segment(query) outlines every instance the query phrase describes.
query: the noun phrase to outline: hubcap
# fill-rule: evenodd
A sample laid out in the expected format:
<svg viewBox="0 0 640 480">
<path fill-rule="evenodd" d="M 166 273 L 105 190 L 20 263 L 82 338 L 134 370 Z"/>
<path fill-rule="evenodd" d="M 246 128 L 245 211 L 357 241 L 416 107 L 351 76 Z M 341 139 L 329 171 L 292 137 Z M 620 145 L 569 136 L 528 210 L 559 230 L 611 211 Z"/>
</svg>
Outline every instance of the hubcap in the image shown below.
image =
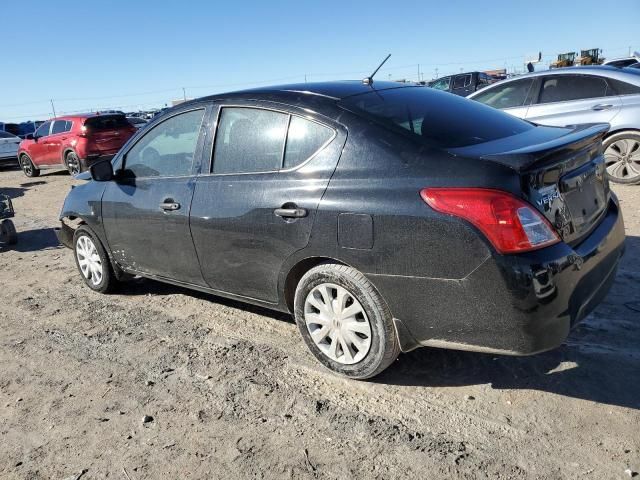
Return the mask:
<svg viewBox="0 0 640 480">
<path fill-rule="evenodd" d="M 103 268 L 100 257 L 92 240 L 87 235 L 81 235 L 76 242 L 76 254 L 81 272 L 86 279 L 96 286 L 101 283 L 103 276 Z"/>
<path fill-rule="evenodd" d="M 372 333 L 370 323 L 362 306 L 354 296 L 343 287 L 329 283 L 323 283 L 313 288 L 309 293 L 305 301 L 304 312 L 306 326 L 313 341 L 320 350 L 330 359 L 342 364 L 354 364 L 362 360 L 370 350 Z"/>
<path fill-rule="evenodd" d="M 609 145 L 605 152 L 605 163 L 608 174 L 615 179 L 629 180 L 635 178 L 640 177 L 640 141 L 627 138 L 623 138 Z"/>
</svg>

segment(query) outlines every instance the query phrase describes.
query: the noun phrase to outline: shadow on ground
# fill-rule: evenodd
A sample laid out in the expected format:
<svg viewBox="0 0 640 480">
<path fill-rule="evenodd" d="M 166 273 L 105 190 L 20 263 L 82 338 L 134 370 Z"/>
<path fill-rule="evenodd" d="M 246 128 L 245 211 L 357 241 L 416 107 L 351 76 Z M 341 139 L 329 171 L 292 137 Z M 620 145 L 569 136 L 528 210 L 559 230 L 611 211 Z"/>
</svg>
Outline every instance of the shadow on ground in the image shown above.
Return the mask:
<svg viewBox="0 0 640 480">
<path fill-rule="evenodd" d="M 22 231 L 18 230 L 18 243 L 12 246 L 0 244 L 0 253 L 11 250 L 21 252 L 33 252 L 42 250 L 62 247 L 58 241 L 53 228 L 41 228 L 43 229 L 38 229 Z"/>
</svg>

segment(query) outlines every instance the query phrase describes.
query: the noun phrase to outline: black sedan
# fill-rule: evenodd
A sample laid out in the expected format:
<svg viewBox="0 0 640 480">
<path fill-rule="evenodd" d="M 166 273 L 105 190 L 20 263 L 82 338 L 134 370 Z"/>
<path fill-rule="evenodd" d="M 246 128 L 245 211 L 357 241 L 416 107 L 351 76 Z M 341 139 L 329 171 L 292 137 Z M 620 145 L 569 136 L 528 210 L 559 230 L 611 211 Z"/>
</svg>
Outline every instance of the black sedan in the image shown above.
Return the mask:
<svg viewBox="0 0 640 480">
<path fill-rule="evenodd" d="M 166 111 L 131 138 L 112 161 L 94 164 L 87 182 L 68 193 L 61 215 L 60 241 L 73 249 L 79 272 L 89 288 L 104 293 L 131 276 L 141 276 L 292 313 L 309 349 L 327 368 L 353 378 L 371 378 L 391 364 L 401 351 L 430 346 L 520 355 L 544 351 L 559 346 L 572 328 L 602 300 L 612 284 L 624 247 L 624 226 L 619 206 L 605 176 L 602 143 L 608 125 L 585 125 L 566 128 L 537 126 L 481 104 L 428 88 L 390 83 L 335 82 L 272 87 L 201 98 Z"/>
</svg>

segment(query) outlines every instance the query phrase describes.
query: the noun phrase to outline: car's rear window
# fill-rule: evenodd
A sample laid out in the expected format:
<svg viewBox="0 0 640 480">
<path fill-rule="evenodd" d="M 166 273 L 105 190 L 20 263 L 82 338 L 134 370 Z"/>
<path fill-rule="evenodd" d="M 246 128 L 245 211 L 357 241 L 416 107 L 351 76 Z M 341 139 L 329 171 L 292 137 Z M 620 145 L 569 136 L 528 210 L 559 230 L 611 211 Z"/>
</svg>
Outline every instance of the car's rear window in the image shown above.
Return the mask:
<svg viewBox="0 0 640 480">
<path fill-rule="evenodd" d="M 85 122 L 84 125 L 91 128 L 93 130 L 106 130 L 122 128 L 131 126 L 124 115 L 105 115 L 103 116 L 89 117 Z"/>
<path fill-rule="evenodd" d="M 345 98 L 339 103 L 343 108 L 373 120 L 392 129 L 406 133 L 429 144 L 445 148 L 462 147 L 486 142 L 518 134 L 535 127 L 530 123 L 474 101 L 426 87 L 403 87 L 393 89 L 373 91 Z"/>
</svg>

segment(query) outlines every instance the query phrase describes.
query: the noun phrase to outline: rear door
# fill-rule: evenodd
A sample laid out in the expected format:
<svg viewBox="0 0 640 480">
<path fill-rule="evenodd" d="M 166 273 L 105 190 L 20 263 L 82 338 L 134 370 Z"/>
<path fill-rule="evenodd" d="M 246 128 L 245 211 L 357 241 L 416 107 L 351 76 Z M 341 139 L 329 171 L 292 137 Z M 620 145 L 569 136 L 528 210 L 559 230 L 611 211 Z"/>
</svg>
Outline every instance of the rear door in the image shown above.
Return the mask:
<svg viewBox="0 0 640 480">
<path fill-rule="evenodd" d="M 71 121 L 67 120 L 55 120 L 52 125 L 51 134 L 47 139 L 46 146 L 47 144 L 47 158 L 50 163 L 63 163 L 62 152 L 63 145 L 68 138 L 68 133 L 71 127 Z"/>
<path fill-rule="evenodd" d="M 610 92 L 606 79 L 592 75 L 563 74 L 561 75 L 551 75 L 543 77 L 534 102 L 529 108 L 526 119 L 535 123 L 554 126 L 562 126 L 586 123 L 609 123 L 619 112 L 621 108 L 621 100 L 616 96 L 608 96 Z"/>
<path fill-rule="evenodd" d="M 336 165 L 346 138 L 346 130 L 328 120 L 297 109 L 286 110 L 271 105 L 247 103 L 221 106 L 218 112 L 217 126 L 210 173 L 198 177 L 191 213 L 191 229 L 205 281 L 212 289 L 276 303 L 278 276 L 286 259 L 308 243 L 317 207 Z"/>
<path fill-rule="evenodd" d="M 102 198 L 102 215 L 106 237 L 114 259 L 119 264 L 140 273 L 197 285 L 203 283 L 189 227 L 189 214 L 204 136 L 206 131 L 202 125 L 206 108 L 199 107 L 178 112 L 152 127 L 122 155 L 122 162 L 116 165 L 116 179 L 108 183 Z"/>
</svg>

